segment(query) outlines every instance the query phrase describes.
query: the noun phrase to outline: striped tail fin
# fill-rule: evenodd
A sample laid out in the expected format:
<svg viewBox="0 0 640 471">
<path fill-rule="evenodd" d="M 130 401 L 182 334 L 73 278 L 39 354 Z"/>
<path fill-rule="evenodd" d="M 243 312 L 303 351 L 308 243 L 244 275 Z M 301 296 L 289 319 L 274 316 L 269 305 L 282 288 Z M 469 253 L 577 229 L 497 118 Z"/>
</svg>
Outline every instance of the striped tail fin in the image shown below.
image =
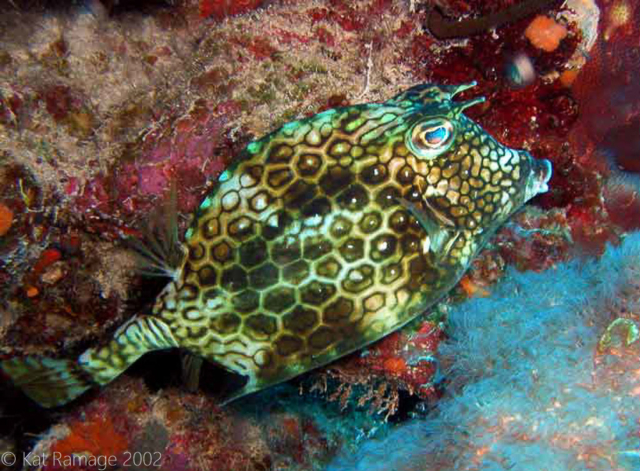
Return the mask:
<svg viewBox="0 0 640 471">
<path fill-rule="evenodd" d="M 89 375 L 81 369 L 77 363 L 70 360 L 39 357 L 25 357 L 9 359 L 0 363 L 0 367 L 27 396 L 44 407 L 53 407 L 67 403 L 87 391 L 93 384 Z"/>
<path fill-rule="evenodd" d="M 168 326 L 157 318 L 149 316 L 136 316 L 119 328 L 114 337 L 106 346 L 96 349 L 89 349 L 83 353 L 77 361 L 36 357 L 15 358 L 0 362 L 0 367 L 26 395 L 44 407 L 56 407 L 67 403 L 79 396 L 93 386 L 102 386 L 113 380 L 144 354 L 150 351 L 171 348 L 178 346 Z"/>
</svg>

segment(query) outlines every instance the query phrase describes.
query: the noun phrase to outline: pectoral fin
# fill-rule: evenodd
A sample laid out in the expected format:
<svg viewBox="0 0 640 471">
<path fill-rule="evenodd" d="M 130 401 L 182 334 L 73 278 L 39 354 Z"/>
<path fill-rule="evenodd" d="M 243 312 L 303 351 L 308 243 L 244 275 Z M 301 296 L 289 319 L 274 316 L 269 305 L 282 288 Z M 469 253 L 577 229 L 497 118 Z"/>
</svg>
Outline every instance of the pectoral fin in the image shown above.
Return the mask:
<svg viewBox="0 0 640 471">
<path fill-rule="evenodd" d="M 427 238 L 423 240 L 423 252 L 431 252 L 438 259 L 442 258 L 449 250 L 459 235 L 458 231 L 454 231 L 455 226 L 454 223 L 430 204 L 426 198 L 422 200 L 424 208 L 419 207 L 418 205 L 403 198 L 396 199 L 418 222 L 427 234 Z"/>
</svg>

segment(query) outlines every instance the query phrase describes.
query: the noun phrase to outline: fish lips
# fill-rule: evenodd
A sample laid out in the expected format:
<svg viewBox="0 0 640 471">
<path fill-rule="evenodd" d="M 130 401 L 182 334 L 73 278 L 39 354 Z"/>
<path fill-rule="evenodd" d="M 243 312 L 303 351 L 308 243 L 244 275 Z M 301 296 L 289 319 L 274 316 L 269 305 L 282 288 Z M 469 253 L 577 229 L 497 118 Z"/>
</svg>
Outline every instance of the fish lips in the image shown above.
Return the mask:
<svg viewBox="0 0 640 471">
<path fill-rule="evenodd" d="M 523 152 L 530 162 L 531 170 L 527 182 L 525 190 L 525 196 L 524 200 L 527 201 L 539 194 L 547 192 L 549 189 L 548 183 L 551 179 L 553 170 L 551 162 L 546 159 L 537 159 L 532 157 L 528 152 Z"/>
</svg>

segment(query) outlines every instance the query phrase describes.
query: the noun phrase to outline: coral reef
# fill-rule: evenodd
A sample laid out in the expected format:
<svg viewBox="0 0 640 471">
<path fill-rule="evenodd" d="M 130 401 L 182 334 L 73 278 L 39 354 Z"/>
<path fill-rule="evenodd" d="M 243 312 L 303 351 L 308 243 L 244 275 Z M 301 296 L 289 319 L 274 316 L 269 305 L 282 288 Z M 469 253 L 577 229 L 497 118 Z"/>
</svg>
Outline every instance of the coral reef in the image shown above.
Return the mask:
<svg viewBox="0 0 640 471">
<path fill-rule="evenodd" d="M 300 397 L 293 387 L 279 387 L 277 395 L 268 394 L 261 399 L 222 409 L 213 399 L 171 388 L 156 392 L 150 391 L 141 379 L 121 378 L 110 388 L 74 410 L 50 429 L 30 452 L 25 469 L 40 469 L 44 471 L 110 469 L 121 468 L 194 471 L 213 469 L 222 471 L 287 469 L 318 470 L 323 468 L 339 447 L 355 443 L 359 437 L 368 435 L 378 425 L 365 413 L 353 411 L 348 417 L 327 411 Z"/>
<path fill-rule="evenodd" d="M 637 235 L 626 239 L 618 250 L 611 247 L 640 226 L 638 119 L 640 114 L 637 43 L 640 7 L 630 0 L 591 1 L 483 0 L 457 1 L 345 0 L 187 0 L 155 2 L 96 0 L 62 3 L 38 1 L 4 3 L 0 12 L 0 357 L 35 351 L 68 357 L 99 341 L 152 300 L 159 287 L 134 273 L 134 260 L 122 242 L 136 233 L 173 184 L 177 187 L 181 229 L 189 226 L 190 213 L 244 144 L 290 120 L 334 107 L 385 99 L 418 82 L 459 83 L 476 80 L 487 102 L 468 113 L 499 141 L 553 161 L 550 192 L 537 198 L 497 234 L 458 286 L 428 316 L 364 350 L 300 379 L 223 410 L 206 390 L 191 395 L 177 389 L 148 389 L 141 380 L 127 375 L 101 393 L 46 417 L 33 428 L 2 423 L 0 449 L 72 456 L 108 452 L 122 461 L 124 452 L 162 453 L 161 469 L 321 469 L 341 448 L 344 454 L 331 469 L 506 469 L 515 463 L 517 469 L 637 469 L 638 410 L 632 399 L 637 392 L 637 341 L 626 345 L 637 325 L 637 288 L 629 277 L 637 258 Z M 549 46 L 530 39 L 550 28 L 560 34 Z M 28 424 L 43 413 L 26 408 L 21 414 Z M 406 421 L 384 438 L 387 422 Z M 412 418 L 438 403 L 435 413 L 418 419 Z M 379 440 L 357 444 L 374 433 Z M 599 261 L 584 260 L 605 253 Z"/>
</svg>

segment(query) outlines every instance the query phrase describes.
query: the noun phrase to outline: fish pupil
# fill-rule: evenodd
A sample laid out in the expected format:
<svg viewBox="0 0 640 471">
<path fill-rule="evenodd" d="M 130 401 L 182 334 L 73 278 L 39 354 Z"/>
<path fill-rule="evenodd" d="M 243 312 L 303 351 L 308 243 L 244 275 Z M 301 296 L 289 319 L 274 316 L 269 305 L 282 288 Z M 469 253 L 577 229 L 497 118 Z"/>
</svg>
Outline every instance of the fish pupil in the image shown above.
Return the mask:
<svg viewBox="0 0 640 471">
<path fill-rule="evenodd" d="M 428 145 L 433 146 L 433 147 L 438 146 L 447 140 L 449 133 L 446 127 L 441 125 L 437 127 L 430 130 L 425 131 L 424 135 L 424 139 Z"/>
</svg>

